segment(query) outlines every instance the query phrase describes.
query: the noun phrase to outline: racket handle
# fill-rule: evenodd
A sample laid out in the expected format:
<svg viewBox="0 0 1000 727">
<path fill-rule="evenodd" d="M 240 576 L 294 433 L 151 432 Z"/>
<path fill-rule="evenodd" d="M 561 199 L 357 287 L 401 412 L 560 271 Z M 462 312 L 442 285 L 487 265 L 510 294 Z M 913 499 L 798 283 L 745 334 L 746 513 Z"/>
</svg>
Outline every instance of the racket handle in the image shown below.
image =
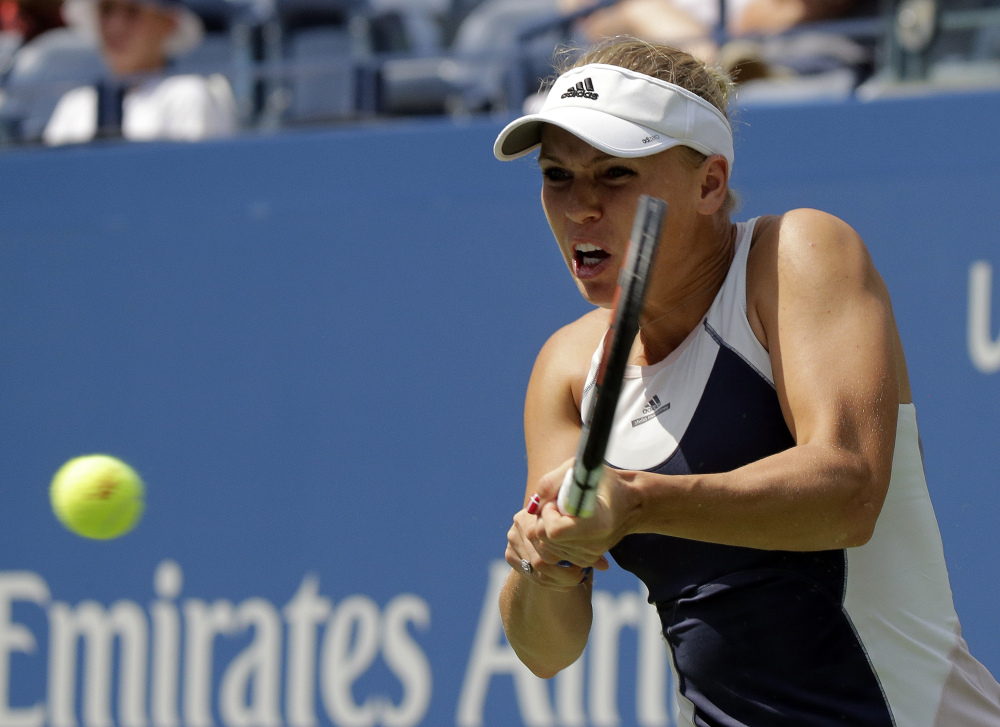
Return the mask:
<svg viewBox="0 0 1000 727">
<path fill-rule="evenodd" d="M 573 467 L 566 472 L 557 497 L 557 506 L 562 514 L 578 517 L 589 518 L 594 514 L 597 494 L 597 485 L 600 480 L 603 467 L 599 467 L 593 471 L 588 471 L 575 462 Z"/>
</svg>

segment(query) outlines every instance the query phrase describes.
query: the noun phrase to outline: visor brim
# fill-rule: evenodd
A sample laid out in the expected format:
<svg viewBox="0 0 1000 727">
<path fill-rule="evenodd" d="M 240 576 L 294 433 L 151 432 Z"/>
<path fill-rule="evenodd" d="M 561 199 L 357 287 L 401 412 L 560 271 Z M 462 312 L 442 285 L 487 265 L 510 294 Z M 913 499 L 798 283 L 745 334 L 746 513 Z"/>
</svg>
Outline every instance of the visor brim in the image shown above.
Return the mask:
<svg viewBox="0 0 1000 727">
<path fill-rule="evenodd" d="M 599 110 L 579 107 L 557 107 L 535 114 L 522 117 L 508 124 L 501 132 L 494 145 L 494 153 L 497 159 L 504 161 L 513 160 L 529 153 L 540 145 L 543 125 L 547 123 L 561 128 L 578 137 L 592 146 L 612 156 L 627 158 L 648 156 L 679 145 L 693 146 L 690 142 L 669 137 L 663 133 Z"/>
</svg>

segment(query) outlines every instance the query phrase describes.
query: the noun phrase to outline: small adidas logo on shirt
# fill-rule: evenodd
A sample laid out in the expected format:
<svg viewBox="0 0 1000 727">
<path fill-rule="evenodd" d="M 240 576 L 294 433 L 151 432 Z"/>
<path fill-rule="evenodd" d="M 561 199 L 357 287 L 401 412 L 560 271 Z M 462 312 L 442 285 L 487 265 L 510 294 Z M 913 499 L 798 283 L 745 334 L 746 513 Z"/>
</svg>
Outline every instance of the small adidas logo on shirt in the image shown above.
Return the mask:
<svg viewBox="0 0 1000 727">
<path fill-rule="evenodd" d="M 670 409 L 670 402 L 662 403 L 658 395 L 654 395 L 647 403 L 645 407 L 642 409 L 640 417 L 631 421 L 631 425 L 633 428 L 650 420 L 655 418 L 659 414 Z"/>
<path fill-rule="evenodd" d="M 566 92 L 562 94 L 561 98 L 573 98 L 577 97 L 598 100 L 598 94 L 594 92 L 594 87 L 591 78 L 588 77 L 583 81 L 576 83 L 574 87 L 569 88 Z"/>
</svg>

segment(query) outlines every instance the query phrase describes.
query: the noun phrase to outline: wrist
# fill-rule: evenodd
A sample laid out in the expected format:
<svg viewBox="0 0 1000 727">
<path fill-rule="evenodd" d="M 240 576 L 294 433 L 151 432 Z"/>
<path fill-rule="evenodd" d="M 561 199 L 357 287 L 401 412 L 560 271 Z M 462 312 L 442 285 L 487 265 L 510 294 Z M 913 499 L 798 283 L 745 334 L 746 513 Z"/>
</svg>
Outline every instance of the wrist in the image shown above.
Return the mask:
<svg viewBox="0 0 1000 727">
<path fill-rule="evenodd" d="M 527 596 L 537 603 L 541 601 L 549 602 L 555 599 L 557 604 L 561 604 L 566 595 L 574 593 L 593 581 L 592 567 L 586 578 L 579 580 L 571 579 L 565 582 L 514 572 L 520 580 L 520 587 Z"/>
</svg>

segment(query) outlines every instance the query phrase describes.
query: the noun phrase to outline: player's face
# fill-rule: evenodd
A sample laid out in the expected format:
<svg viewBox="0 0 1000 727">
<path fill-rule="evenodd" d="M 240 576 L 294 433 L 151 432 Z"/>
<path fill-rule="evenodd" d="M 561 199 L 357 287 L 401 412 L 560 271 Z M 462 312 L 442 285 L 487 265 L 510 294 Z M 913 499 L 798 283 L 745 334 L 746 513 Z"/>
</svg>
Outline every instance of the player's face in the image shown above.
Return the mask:
<svg viewBox="0 0 1000 727">
<path fill-rule="evenodd" d="M 666 233 L 673 239 L 684 227 L 700 190 L 698 174 L 676 148 L 650 156 L 630 159 L 609 156 L 570 133 L 551 124 L 543 128 L 539 164 L 543 173 L 542 202 L 549 223 L 566 262 L 582 294 L 590 302 L 601 307 L 611 307 L 618 273 L 624 259 L 639 196 L 647 194 L 666 200 L 670 207 Z"/>
</svg>

